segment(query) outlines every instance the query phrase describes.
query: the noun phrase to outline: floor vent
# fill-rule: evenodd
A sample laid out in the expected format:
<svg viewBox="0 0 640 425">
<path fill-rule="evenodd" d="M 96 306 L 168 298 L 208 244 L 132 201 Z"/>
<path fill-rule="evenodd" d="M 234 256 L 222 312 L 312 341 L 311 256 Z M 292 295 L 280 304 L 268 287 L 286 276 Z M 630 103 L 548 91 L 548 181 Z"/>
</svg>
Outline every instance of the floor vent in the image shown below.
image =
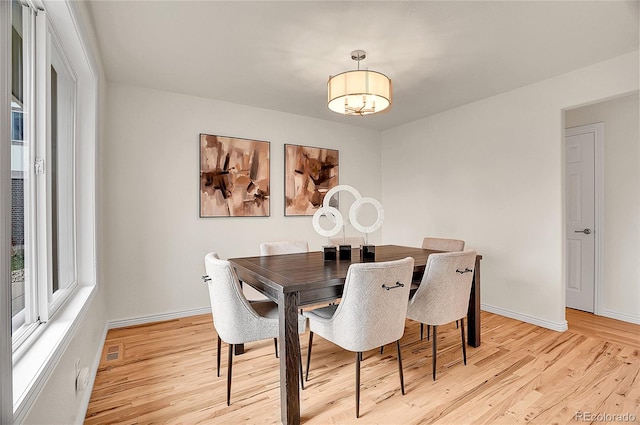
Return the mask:
<svg viewBox="0 0 640 425">
<path fill-rule="evenodd" d="M 119 359 L 120 357 L 120 346 L 118 345 L 114 345 L 116 346 L 111 346 L 107 348 L 106 358 L 106 361 L 114 361 Z"/>
</svg>

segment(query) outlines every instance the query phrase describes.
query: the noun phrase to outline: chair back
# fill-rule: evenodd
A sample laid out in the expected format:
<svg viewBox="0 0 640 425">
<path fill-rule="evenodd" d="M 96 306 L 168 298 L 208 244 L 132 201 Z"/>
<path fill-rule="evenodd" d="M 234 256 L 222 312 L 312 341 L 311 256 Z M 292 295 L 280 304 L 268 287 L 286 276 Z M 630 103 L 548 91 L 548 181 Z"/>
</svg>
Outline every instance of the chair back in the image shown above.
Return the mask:
<svg viewBox="0 0 640 425">
<path fill-rule="evenodd" d="M 278 242 L 273 242 L 261 243 L 260 248 L 261 256 L 277 255 L 308 252 L 309 250 L 307 241 L 280 241 Z"/>
<path fill-rule="evenodd" d="M 426 249 L 451 252 L 454 251 L 463 251 L 465 246 L 465 241 L 456 239 L 436 238 L 429 237 L 425 237 L 423 240 L 422 249 Z"/>
<path fill-rule="evenodd" d="M 409 257 L 396 261 L 352 264 L 348 269 L 342 298 L 332 318 L 334 323 L 333 328 L 337 330 L 332 339 L 335 343 L 350 351 L 361 352 L 376 348 L 400 339 L 404 333 L 407 304 L 414 264 L 414 258 Z"/>
<path fill-rule="evenodd" d="M 256 324 L 261 318 L 251 306 L 243 294 L 236 273 L 228 261 L 219 259 L 216 253 L 212 252 L 205 255 L 205 267 L 209 280 L 207 281 L 213 318 L 214 326 L 221 339 L 230 344 L 238 344 L 265 338 L 257 334 Z"/>
<path fill-rule="evenodd" d="M 365 240 L 364 237 L 358 236 L 357 237 L 333 238 L 330 239 L 330 243 L 333 245 L 350 245 L 354 248 L 358 248 L 365 244 Z"/>
<path fill-rule="evenodd" d="M 407 316 L 426 324 L 433 325 L 441 325 L 461 319 L 467 314 L 476 256 L 476 251 L 463 251 L 437 254 L 431 254 L 428 258 L 421 284 L 409 302 Z"/>
</svg>

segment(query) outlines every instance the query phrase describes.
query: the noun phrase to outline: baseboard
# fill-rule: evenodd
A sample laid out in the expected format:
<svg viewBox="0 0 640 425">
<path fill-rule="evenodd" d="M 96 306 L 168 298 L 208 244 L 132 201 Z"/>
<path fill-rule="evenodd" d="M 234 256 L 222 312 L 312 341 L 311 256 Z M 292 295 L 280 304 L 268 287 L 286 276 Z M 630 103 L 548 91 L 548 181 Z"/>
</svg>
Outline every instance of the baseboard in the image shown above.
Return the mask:
<svg viewBox="0 0 640 425">
<path fill-rule="evenodd" d="M 600 311 L 600 315 L 606 317 L 622 321 L 636 324 L 640 324 L 640 316 L 623 313 L 616 312 L 609 310 L 604 309 Z"/>
<path fill-rule="evenodd" d="M 566 320 L 559 322 L 551 321 L 509 310 L 503 308 L 482 303 L 481 306 L 481 310 L 507 317 L 556 331 L 561 332 L 567 331 L 568 325 Z"/>
<path fill-rule="evenodd" d="M 203 314 L 211 313 L 211 307 L 203 308 L 190 310 L 152 315 L 133 318 L 109 321 L 107 323 L 108 329 L 114 329 L 123 327 L 139 325 L 169 320 L 186 317 Z"/>
</svg>

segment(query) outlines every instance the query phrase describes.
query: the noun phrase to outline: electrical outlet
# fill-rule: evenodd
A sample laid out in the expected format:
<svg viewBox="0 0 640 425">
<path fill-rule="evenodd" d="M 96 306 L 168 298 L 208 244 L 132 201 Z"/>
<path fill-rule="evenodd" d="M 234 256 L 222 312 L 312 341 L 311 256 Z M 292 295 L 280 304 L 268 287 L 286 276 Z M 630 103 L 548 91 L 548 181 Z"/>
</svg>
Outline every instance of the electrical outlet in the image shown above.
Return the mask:
<svg viewBox="0 0 640 425">
<path fill-rule="evenodd" d="M 83 367 L 79 372 L 76 379 L 76 391 L 82 391 L 86 389 L 88 385 L 89 381 L 89 371 L 88 367 Z"/>
</svg>

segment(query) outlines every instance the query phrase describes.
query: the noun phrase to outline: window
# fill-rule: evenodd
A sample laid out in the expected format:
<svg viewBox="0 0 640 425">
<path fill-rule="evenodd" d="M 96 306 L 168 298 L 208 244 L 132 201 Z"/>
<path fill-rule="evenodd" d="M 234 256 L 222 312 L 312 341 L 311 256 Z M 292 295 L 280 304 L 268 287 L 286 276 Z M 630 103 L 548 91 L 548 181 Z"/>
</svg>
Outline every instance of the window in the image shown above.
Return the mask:
<svg viewBox="0 0 640 425">
<path fill-rule="evenodd" d="M 0 79 L 1 138 L 0 173 L 3 201 L 0 211 L 0 231 L 7 240 L 11 236 L 11 250 L 7 244 L 0 246 L 4 260 L 0 265 L 3 283 L 0 287 L 0 316 L 8 318 L 11 312 L 11 324 L 3 320 L 0 338 L 0 423 L 22 423 L 33 402 L 48 380 L 93 305 L 96 294 L 96 157 L 99 81 L 98 68 L 83 26 L 81 2 L 69 0 L 0 0 L 0 70 L 3 76 L 11 73 L 12 79 Z M 11 256 L 11 270 L 7 267 Z"/>
<path fill-rule="evenodd" d="M 72 293 L 77 283 L 76 270 L 75 155 L 77 78 L 53 26 L 46 13 L 12 0 L 12 77 L 11 92 L 12 130 L 11 153 L 12 189 L 11 199 L 12 269 L 11 291 L 12 305 L 12 340 L 15 351 L 39 324 L 48 320 Z"/>
</svg>

